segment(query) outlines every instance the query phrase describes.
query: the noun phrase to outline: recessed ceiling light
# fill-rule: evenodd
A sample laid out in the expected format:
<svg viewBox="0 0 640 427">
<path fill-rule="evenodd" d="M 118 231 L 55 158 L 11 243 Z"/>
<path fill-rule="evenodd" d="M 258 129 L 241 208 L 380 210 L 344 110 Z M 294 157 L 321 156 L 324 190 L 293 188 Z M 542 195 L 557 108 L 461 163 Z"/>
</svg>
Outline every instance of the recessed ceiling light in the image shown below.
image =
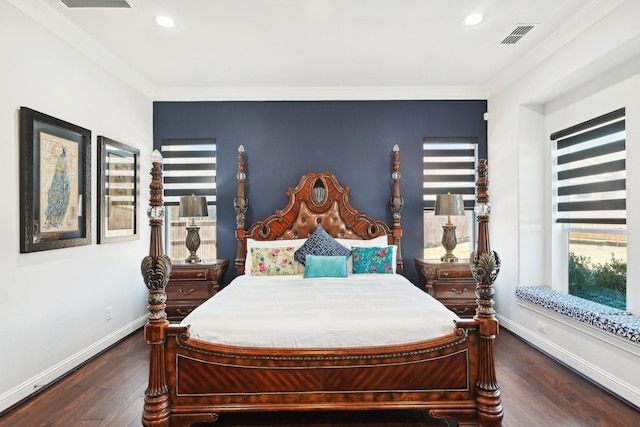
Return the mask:
<svg viewBox="0 0 640 427">
<path fill-rule="evenodd" d="M 466 17 L 463 21 L 464 25 L 471 26 L 476 25 L 483 21 L 484 18 L 482 14 L 478 13 L 476 14 L 472 14 Z"/>
<path fill-rule="evenodd" d="M 156 23 L 160 26 L 164 28 L 171 28 L 175 27 L 175 23 L 174 21 L 171 17 L 165 16 L 157 16 L 156 19 Z"/>
</svg>

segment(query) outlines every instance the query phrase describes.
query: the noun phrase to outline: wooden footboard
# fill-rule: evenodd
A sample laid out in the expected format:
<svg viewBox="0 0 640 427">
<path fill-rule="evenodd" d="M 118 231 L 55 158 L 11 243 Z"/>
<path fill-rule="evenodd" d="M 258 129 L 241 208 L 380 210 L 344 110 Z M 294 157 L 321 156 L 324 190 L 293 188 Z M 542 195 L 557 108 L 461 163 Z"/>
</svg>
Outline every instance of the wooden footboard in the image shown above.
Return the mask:
<svg viewBox="0 0 640 427">
<path fill-rule="evenodd" d="M 326 410 L 425 409 L 435 416 L 457 418 L 460 422 L 474 423 L 478 421 L 476 408 L 479 350 L 476 321 L 465 321 L 453 334 L 436 339 L 409 345 L 328 350 L 324 349 L 299 350 L 247 348 L 218 345 L 188 338 L 188 327 L 168 324 L 165 329 L 163 368 L 166 372 L 168 398 L 172 408 L 165 424 L 157 423 L 147 425 L 187 426 L 197 422 L 212 421 L 222 412 Z"/>
</svg>

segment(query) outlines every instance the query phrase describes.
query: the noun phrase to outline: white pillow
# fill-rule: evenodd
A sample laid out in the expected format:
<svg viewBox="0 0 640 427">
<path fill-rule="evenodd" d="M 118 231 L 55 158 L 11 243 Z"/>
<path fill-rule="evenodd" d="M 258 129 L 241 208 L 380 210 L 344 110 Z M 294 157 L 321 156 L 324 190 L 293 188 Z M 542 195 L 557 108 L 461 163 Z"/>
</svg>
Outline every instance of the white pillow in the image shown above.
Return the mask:
<svg viewBox="0 0 640 427">
<path fill-rule="evenodd" d="M 247 238 L 247 252 L 245 262 L 245 275 L 251 276 L 251 268 L 252 264 L 251 259 L 251 248 L 260 248 L 283 247 L 293 247 L 294 252 L 303 245 L 306 239 L 275 240 L 259 241 L 251 238 Z M 296 261 L 296 270 L 299 272 L 300 267 Z"/>
<path fill-rule="evenodd" d="M 360 239 L 349 239 L 337 238 L 336 240 L 344 246 L 348 248 L 355 247 L 379 247 L 388 246 L 388 237 L 385 235 L 366 240 Z"/>
<path fill-rule="evenodd" d="M 336 239 L 338 242 L 349 249 L 356 247 L 383 247 L 392 246 L 392 257 L 393 273 L 397 272 L 396 271 L 397 251 L 397 245 L 388 245 L 388 237 L 385 235 L 371 239 L 367 240 L 357 239 L 342 239 L 340 238 Z M 349 256 L 347 262 L 347 269 L 350 274 L 353 271 L 352 258 L 353 257 Z"/>
</svg>

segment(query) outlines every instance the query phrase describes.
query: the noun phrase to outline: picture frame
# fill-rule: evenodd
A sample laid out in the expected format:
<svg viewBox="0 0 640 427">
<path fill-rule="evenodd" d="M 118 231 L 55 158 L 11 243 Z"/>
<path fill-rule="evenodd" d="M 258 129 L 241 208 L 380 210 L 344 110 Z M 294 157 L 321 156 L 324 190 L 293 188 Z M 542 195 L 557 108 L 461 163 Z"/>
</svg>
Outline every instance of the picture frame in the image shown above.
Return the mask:
<svg viewBox="0 0 640 427">
<path fill-rule="evenodd" d="M 20 253 L 26 253 L 86 245 L 91 244 L 91 131 L 81 127 L 26 107 L 21 107 L 19 112 L 20 138 Z"/>
<path fill-rule="evenodd" d="M 139 196 L 140 150 L 125 144 L 103 136 L 98 136 L 98 163 L 99 167 L 98 184 L 98 200 L 97 204 L 98 212 L 98 243 L 102 244 L 139 239 Z"/>
</svg>

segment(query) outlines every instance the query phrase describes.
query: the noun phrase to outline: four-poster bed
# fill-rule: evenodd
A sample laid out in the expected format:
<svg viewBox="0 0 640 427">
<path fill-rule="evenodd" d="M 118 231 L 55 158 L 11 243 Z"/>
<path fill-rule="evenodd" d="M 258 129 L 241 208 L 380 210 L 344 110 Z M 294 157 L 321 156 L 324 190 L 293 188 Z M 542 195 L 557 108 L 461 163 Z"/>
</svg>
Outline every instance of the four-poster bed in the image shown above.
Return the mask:
<svg viewBox="0 0 640 427">
<path fill-rule="evenodd" d="M 165 291 L 172 264 L 162 251 L 162 192 L 161 157 L 154 153 L 149 214 L 151 230 L 150 254 L 142 262 L 142 273 L 149 292 L 149 317 L 144 334 L 150 347 L 150 371 L 142 419 L 144 426 L 186 426 L 199 422 L 214 422 L 222 412 L 321 410 L 423 409 L 433 416 L 456 418 L 461 425 L 500 426 L 503 415 L 493 356 L 493 341 L 499 329 L 493 308 L 493 284 L 500 267 L 498 256 L 489 248 L 488 227 L 487 161 L 481 160 L 478 169 L 478 247 L 471 260 L 477 283 L 478 309 L 473 320 L 462 320 L 447 310 L 441 317 L 451 316 L 447 332 L 407 341 L 355 346 L 296 346 L 238 345 L 193 338 L 199 330 L 197 313 L 206 313 L 207 305 L 216 303 L 233 294 L 240 294 L 242 283 L 261 280 L 256 270 L 249 271 L 255 242 L 290 242 L 300 239 L 296 252 L 322 228 L 329 236 L 351 248 L 352 254 L 361 253 L 353 249 L 375 241 L 374 252 L 393 248 L 394 266 L 385 274 L 360 275 L 359 280 L 373 286 L 374 280 L 396 279 L 408 282 L 401 276 L 403 265 L 401 250 L 401 211 L 399 151 L 394 146 L 392 167 L 393 193 L 390 200 L 393 222 L 392 227 L 353 208 L 348 199 L 350 188 L 341 186 L 333 174 L 310 172 L 304 175 L 297 186 L 288 190 L 289 202 L 285 208 L 247 228 L 244 223 L 248 202 L 244 189 L 245 175 L 244 150 L 238 150 L 238 192 L 234 202 L 237 215 L 237 253 L 235 265 L 239 278 L 184 320 L 195 324 L 169 324 L 164 311 L 166 296 Z M 314 261 L 339 257 L 322 257 L 307 253 L 305 274 L 300 283 L 317 284 L 316 289 L 329 289 L 347 278 L 305 278 Z M 409 283 L 409 291 L 414 299 L 421 299 L 424 294 Z M 438 306 L 445 307 L 427 295 Z"/>
</svg>

